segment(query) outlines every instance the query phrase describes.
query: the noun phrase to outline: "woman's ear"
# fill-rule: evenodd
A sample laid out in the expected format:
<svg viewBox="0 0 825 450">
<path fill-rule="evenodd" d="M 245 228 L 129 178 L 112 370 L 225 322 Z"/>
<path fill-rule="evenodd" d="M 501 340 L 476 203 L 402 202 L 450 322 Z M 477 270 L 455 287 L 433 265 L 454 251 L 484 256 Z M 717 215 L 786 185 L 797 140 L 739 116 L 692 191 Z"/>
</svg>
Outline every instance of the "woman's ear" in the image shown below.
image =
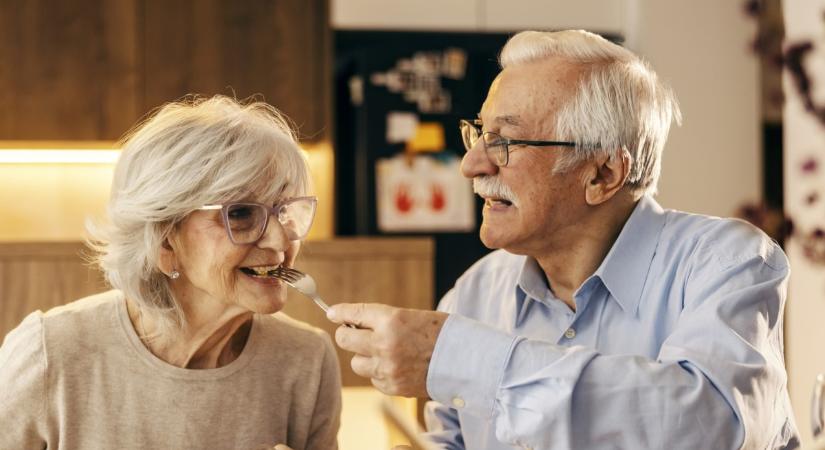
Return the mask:
<svg viewBox="0 0 825 450">
<path fill-rule="evenodd" d="M 585 199 L 588 205 L 595 206 L 604 203 L 613 197 L 624 185 L 628 177 L 631 163 L 631 158 L 628 152 L 624 150 L 619 150 L 612 156 L 607 153 L 601 153 L 591 160 L 590 169 L 587 174 L 585 190 Z"/>
<path fill-rule="evenodd" d="M 168 236 L 163 242 L 159 251 L 158 268 L 165 274 L 169 275 L 176 269 L 176 261 L 175 250 L 170 242 L 170 238 Z"/>
</svg>

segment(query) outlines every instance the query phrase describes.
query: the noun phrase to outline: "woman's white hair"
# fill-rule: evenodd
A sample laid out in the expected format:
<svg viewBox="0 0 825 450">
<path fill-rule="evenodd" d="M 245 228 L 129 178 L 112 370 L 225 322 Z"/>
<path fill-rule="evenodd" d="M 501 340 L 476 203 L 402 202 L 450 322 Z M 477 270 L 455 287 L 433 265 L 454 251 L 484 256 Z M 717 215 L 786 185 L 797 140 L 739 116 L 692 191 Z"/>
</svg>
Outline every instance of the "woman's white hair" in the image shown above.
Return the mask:
<svg viewBox="0 0 825 450">
<path fill-rule="evenodd" d="M 140 305 L 141 311 L 159 322 L 159 333 L 175 332 L 185 325 L 183 313 L 171 290 L 167 276 L 158 268 L 160 250 L 171 230 L 189 214 L 202 206 L 253 197 L 259 201 L 272 203 L 281 196 L 303 195 L 308 191 L 310 181 L 307 163 L 287 118 L 271 105 L 257 101 L 238 101 L 221 95 L 209 98 L 193 97 L 164 105 L 127 134 L 121 142 L 122 151 L 115 169 L 105 223 L 87 222 L 88 243 L 95 252 L 95 259 L 110 284 Z"/>
<path fill-rule="evenodd" d="M 661 167 L 661 155 L 672 121 L 681 122 L 681 114 L 672 90 L 661 81 L 649 65 L 631 52 L 595 34 L 580 29 L 555 32 L 526 31 L 517 34 L 510 39 L 501 52 L 500 61 L 502 68 L 530 63 L 551 57 L 563 57 L 583 67 L 583 74 L 573 95 L 563 101 L 556 115 L 554 140 L 569 140 L 577 143 L 574 150 L 566 152 L 554 169 L 560 173 L 602 152 L 607 152 L 612 159 L 626 151 L 631 159 L 631 166 L 626 184 L 635 192 L 655 193 Z"/>
</svg>

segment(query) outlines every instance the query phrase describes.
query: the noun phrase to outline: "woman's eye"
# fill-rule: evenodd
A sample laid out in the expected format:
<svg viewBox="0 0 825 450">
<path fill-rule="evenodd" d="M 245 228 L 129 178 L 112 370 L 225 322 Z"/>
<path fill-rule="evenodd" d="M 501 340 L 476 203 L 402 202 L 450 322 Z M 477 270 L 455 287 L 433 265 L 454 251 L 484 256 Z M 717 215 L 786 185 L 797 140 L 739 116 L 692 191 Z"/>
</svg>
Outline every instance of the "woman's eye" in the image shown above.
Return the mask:
<svg viewBox="0 0 825 450">
<path fill-rule="evenodd" d="M 229 210 L 228 213 L 229 218 L 235 220 L 235 219 L 240 220 L 247 219 L 254 215 L 254 211 L 251 207 L 243 206 L 235 207 Z"/>
</svg>

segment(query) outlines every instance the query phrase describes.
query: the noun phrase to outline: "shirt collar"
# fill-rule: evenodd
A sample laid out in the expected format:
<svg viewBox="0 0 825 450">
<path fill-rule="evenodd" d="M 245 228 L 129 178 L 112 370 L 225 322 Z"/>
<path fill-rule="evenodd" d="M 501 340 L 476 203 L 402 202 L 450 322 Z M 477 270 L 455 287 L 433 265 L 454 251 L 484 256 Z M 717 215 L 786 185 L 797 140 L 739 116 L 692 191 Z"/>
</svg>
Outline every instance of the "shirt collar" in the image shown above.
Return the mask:
<svg viewBox="0 0 825 450">
<path fill-rule="evenodd" d="M 637 204 L 612 247 L 594 274 L 600 278 L 610 293 L 617 301 L 624 311 L 635 313 L 638 306 L 643 288 L 649 272 L 666 218 L 665 212 L 659 204 L 651 197 L 644 195 Z"/>
<path fill-rule="evenodd" d="M 658 244 L 661 231 L 665 223 L 665 210 L 651 197 L 644 195 L 638 202 L 612 247 L 598 268 L 584 285 L 595 277 L 599 278 L 624 311 L 635 312 Z M 540 302 L 548 304 L 555 298 L 549 288 L 543 271 L 533 257 L 526 257 L 518 276 L 517 286 L 528 296 Z"/>
<path fill-rule="evenodd" d="M 536 260 L 532 257 L 525 257 L 521 270 L 519 274 L 517 286 L 529 297 L 543 303 L 549 304 L 550 300 L 554 297 L 548 286 L 545 274 Z"/>
</svg>

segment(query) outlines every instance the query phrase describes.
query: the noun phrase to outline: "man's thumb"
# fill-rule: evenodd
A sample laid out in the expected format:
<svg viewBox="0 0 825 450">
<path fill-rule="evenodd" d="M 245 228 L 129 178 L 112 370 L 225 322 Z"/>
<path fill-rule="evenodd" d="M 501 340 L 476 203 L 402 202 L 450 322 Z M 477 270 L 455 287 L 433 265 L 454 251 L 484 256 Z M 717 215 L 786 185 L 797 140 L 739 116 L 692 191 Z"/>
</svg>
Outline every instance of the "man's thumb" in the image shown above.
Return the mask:
<svg viewBox="0 0 825 450">
<path fill-rule="evenodd" d="M 374 316 L 375 308 L 379 305 L 360 303 L 342 303 L 331 306 L 326 313 L 328 319 L 333 322 L 341 324 L 345 323 L 354 325 L 359 328 L 368 329 L 374 329 L 372 322 L 372 316 Z"/>
</svg>

